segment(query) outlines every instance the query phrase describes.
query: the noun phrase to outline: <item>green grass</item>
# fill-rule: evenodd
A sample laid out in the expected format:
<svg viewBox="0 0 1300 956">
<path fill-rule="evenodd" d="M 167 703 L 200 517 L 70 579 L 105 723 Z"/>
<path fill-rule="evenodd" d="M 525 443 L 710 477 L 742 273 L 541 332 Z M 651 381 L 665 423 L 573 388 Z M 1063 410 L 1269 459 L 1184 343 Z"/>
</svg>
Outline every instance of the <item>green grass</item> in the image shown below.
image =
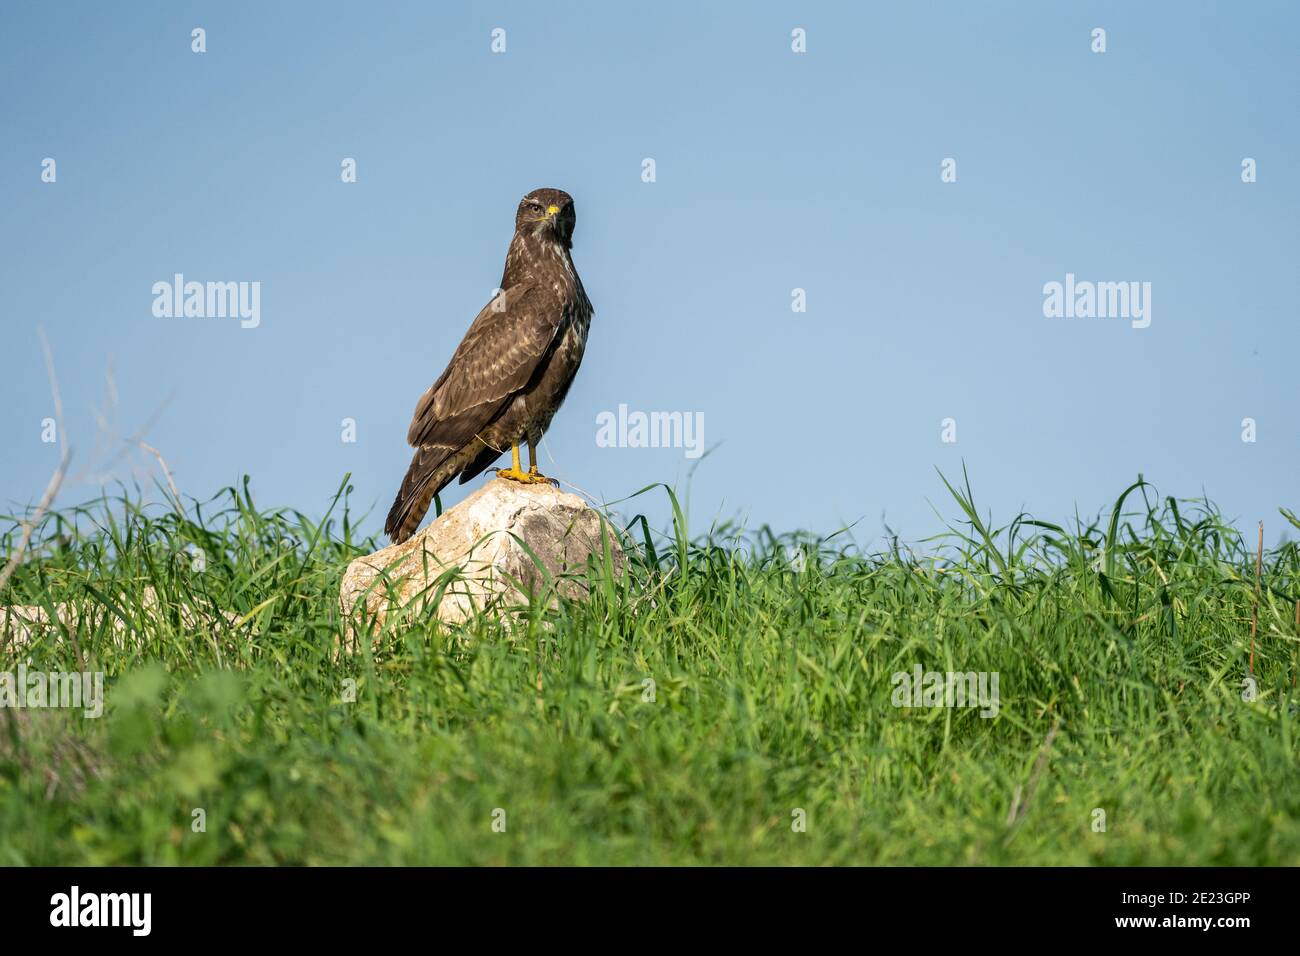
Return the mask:
<svg viewBox="0 0 1300 956">
<path fill-rule="evenodd" d="M 391 627 L 354 657 L 335 657 L 338 585 L 347 560 L 377 545 L 354 537 L 343 495 L 322 525 L 290 510 L 258 511 L 244 486 L 179 515 L 131 494 L 48 516 L 0 604 L 98 603 L 112 608 L 19 653 L 0 634 L 0 669 L 101 670 L 107 674 L 107 711 L 99 721 L 56 710 L 0 710 L 0 864 L 1300 864 L 1300 818 L 1296 670 L 1300 551 L 1290 542 L 1265 553 L 1253 655 L 1258 698 L 1243 701 L 1256 599 L 1253 527 L 1244 541 L 1208 504 L 1167 499 L 1138 482 L 1096 521 L 1065 528 L 1021 518 L 995 530 L 964 484 L 953 488 L 953 532 L 916 553 L 901 547 L 866 555 L 831 540 L 720 528 L 692 537 L 681 515 L 665 536 L 633 521 L 637 548 L 625 579 L 593 566 L 591 597 L 549 609 L 539 600 L 512 629 L 486 618 L 452 631 L 425 620 Z M 969 709 L 892 707 L 892 673 L 925 670 L 998 672 L 1001 709 L 994 720 Z M 806 550 L 806 570 L 792 570 L 788 547 Z M 205 810 L 206 833 L 191 830 L 193 809 Z M 1106 832 L 1092 831 L 1095 808 L 1106 811 Z M 506 832 L 493 832 L 494 809 L 505 809 Z M 189 548 L 202 548 L 207 567 L 196 571 Z M 807 813 L 804 833 L 791 828 L 796 808 Z M 211 607 L 237 612 L 239 622 L 212 617 Z M 341 700 L 348 679 L 356 681 L 355 703 Z M 159 610 L 150 610 L 141 595 L 155 588 Z"/>
</svg>

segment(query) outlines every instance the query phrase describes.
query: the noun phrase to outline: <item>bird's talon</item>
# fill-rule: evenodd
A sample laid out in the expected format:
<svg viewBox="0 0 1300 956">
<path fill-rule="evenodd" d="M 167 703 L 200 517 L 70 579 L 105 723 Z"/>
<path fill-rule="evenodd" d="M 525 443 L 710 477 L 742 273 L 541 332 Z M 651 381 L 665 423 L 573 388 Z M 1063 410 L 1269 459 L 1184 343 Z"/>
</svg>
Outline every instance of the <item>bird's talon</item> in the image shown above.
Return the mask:
<svg viewBox="0 0 1300 956">
<path fill-rule="evenodd" d="M 512 468 L 503 468 L 496 471 L 496 477 L 525 484 L 539 484 L 544 483 L 559 486 L 557 481 L 541 474 L 534 469 L 526 472 Z"/>
</svg>

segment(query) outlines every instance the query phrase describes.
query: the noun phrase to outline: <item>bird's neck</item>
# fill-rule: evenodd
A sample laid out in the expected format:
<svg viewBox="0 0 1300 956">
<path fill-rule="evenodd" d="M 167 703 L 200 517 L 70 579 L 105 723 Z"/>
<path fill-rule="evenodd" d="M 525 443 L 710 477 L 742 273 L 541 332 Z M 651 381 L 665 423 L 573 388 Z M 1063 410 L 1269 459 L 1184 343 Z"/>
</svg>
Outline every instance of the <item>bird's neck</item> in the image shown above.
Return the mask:
<svg viewBox="0 0 1300 956">
<path fill-rule="evenodd" d="M 553 278 L 556 273 L 566 276 L 576 276 L 569 249 L 562 243 L 550 237 L 539 237 L 533 234 L 523 231 L 515 233 L 508 253 L 501 283 L 501 289 L 508 289 L 530 279 L 539 277 L 544 271 L 548 278 Z"/>
</svg>

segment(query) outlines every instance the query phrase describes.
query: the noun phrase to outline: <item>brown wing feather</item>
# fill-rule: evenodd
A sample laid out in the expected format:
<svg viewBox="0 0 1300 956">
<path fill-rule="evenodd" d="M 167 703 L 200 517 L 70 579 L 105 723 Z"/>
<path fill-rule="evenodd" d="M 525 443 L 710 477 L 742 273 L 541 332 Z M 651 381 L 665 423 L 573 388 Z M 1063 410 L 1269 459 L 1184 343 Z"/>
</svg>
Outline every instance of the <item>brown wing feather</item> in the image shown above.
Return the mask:
<svg viewBox="0 0 1300 956">
<path fill-rule="evenodd" d="M 443 373 L 419 400 L 408 434 L 408 442 L 415 447 L 440 446 L 454 451 L 469 443 L 492 420 L 508 398 L 526 386 L 553 343 L 563 314 L 536 285 L 527 283 L 500 294 L 506 297 L 505 307 L 494 309 L 495 300 L 478 315 Z"/>
<path fill-rule="evenodd" d="M 467 448 L 489 426 L 516 392 L 526 387 L 553 344 L 564 313 L 539 287 L 523 282 L 500 295 L 506 296 L 504 306 L 496 299 L 477 316 L 441 376 L 419 399 L 408 433 L 408 442 L 418 448 L 389 514 L 385 530 L 396 541 L 404 540 L 414 532 L 433 498 L 479 451 Z"/>
</svg>

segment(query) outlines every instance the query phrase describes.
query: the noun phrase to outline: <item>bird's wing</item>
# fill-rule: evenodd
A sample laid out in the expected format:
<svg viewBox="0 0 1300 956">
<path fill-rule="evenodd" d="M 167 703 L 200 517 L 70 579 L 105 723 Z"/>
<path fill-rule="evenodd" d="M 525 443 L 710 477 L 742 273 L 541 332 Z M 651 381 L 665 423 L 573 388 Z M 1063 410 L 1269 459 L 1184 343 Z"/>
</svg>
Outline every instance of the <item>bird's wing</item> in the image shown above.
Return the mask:
<svg viewBox="0 0 1300 956">
<path fill-rule="evenodd" d="M 439 446 L 456 451 L 471 442 L 481 429 L 490 423 L 507 400 L 526 385 L 552 346 L 562 320 L 562 313 L 538 285 L 525 282 L 499 294 L 476 318 L 441 376 L 418 401 L 408 435 L 408 442 L 416 447 Z"/>
</svg>

